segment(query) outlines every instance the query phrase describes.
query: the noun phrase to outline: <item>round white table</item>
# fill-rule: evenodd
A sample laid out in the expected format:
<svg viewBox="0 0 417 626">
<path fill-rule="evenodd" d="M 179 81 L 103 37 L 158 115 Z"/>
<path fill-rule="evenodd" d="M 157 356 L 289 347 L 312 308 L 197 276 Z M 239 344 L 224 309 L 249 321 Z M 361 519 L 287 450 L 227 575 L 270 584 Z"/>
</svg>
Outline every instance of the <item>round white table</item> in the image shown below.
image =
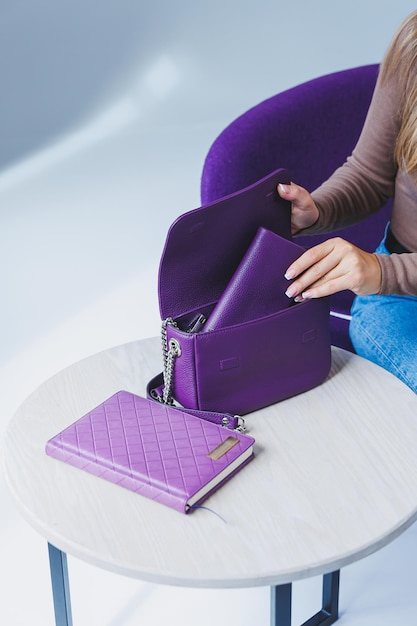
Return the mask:
<svg viewBox="0 0 417 626">
<path fill-rule="evenodd" d="M 4 462 L 7 484 L 23 516 L 49 543 L 57 626 L 72 624 L 66 563 L 67 553 L 102 568 L 155 583 L 195 587 L 225 588 L 271 586 L 271 624 L 287 626 L 291 618 L 291 581 L 320 574 L 324 575 L 322 610 L 305 623 L 311 626 L 332 624 L 338 616 L 339 569 L 371 553 L 390 542 L 414 522 L 417 515 L 417 396 L 392 375 L 358 356 L 334 347 L 332 369 L 326 382 L 311 391 L 246 416 L 248 431 L 256 439 L 255 459 L 208 499 L 206 507 L 185 515 L 45 455 L 45 441 L 120 389 L 144 395 L 146 384 L 161 368 L 160 340 L 155 338 L 119 346 L 92 356 L 56 374 L 28 397 L 13 417 L 5 434 Z"/>
</svg>

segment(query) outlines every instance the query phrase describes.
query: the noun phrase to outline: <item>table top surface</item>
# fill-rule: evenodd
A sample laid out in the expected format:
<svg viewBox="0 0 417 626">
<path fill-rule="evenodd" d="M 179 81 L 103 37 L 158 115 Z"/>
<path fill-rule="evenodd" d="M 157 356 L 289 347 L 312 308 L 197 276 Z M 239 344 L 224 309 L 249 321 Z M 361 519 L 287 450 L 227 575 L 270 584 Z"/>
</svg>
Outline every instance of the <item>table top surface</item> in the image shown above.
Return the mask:
<svg viewBox="0 0 417 626">
<path fill-rule="evenodd" d="M 56 547 L 95 565 L 125 575 L 159 583 L 199 587 L 242 587 L 278 584 L 336 570 L 381 548 L 411 525 L 417 517 L 417 396 L 397 379 L 374 364 L 338 348 L 332 348 L 332 369 L 326 382 L 311 391 L 246 416 L 248 431 L 256 439 L 255 458 L 206 501 L 207 508 L 185 515 L 45 455 L 45 441 L 120 389 L 144 395 L 147 381 L 161 369 L 160 341 L 155 338 L 118 346 L 80 361 L 46 381 L 23 403 L 10 422 L 4 441 L 4 467 L 7 483 L 15 501 L 28 522 Z"/>
</svg>

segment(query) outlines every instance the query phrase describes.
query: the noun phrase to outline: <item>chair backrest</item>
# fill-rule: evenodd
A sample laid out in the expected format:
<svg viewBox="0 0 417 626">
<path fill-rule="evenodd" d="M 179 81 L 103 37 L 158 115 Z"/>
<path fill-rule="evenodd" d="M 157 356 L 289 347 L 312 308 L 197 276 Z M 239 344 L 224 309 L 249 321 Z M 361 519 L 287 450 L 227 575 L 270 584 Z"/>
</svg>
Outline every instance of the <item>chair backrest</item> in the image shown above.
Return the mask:
<svg viewBox="0 0 417 626">
<path fill-rule="evenodd" d="M 280 167 L 286 168 L 295 182 L 312 191 L 328 178 L 350 155 L 360 135 L 373 93 L 379 69 L 379 65 L 369 65 L 338 72 L 317 78 L 278 94 L 253 107 L 230 124 L 215 140 L 206 157 L 201 180 L 201 202 L 208 203 L 245 187 Z M 356 225 L 334 232 L 331 236 L 341 235 L 366 251 L 373 251 L 381 241 L 391 210 L 391 201 L 377 213 Z M 348 317 L 353 296 L 350 292 L 342 292 L 331 297 L 331 309 L 339 318 Z M 348 335 L 348 319 L 342 328 L 337 320 L 332 329 L 332 340 L 334 344 L 353 350 Z M 297 237 L 297 242 L 306 247 L 311 247 L 331 235 Z"/>
</svg>

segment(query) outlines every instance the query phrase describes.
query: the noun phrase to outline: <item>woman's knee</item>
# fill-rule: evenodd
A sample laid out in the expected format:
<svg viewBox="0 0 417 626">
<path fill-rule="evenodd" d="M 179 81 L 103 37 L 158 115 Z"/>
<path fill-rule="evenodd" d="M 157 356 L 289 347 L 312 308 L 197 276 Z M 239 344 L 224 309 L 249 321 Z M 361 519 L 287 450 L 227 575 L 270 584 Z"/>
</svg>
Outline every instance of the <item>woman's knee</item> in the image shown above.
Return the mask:
<svg viewBox="0 0 417 626">
<path fill-rule="evenodd" d="M 408 346 L 409 350 L 403 350 L 397 336 L 397 339 L 387 327 L 385 334 L 383 327 L 378 327 L 378 332 L 375 332 L 375 325 L 367 326 L 363 320 L 352 317 L 349 328 L 349 334 L 356 353 L 382 367 L 400 379 L 417 394 L 417 360 L 416 356 L 417 346 Z"/>
</svg>

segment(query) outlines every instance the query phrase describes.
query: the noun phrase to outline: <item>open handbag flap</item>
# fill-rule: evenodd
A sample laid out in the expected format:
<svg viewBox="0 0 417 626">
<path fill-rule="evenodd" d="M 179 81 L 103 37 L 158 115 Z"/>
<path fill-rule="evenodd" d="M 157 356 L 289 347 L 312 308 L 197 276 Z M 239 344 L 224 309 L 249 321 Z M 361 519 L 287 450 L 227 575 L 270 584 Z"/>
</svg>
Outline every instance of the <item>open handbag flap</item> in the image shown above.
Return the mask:
<svg viewBox="0 0 417 626">
<path fill-rule="evenodd" d="M 161 318 L 171 317 L 176 318 L 189 311 L 197 310 L 217 301 L 224 290 L 261 225 L 283 237 L 291 240 L 291 222 L 290 203 L 279 196 L 276 188 L 279 183 L 290 183 L 289 173 L 283 169 L 279 169 L 249 187 L 214 202 L 181 215 L 171 226 L 168 233 L 159 268 L 159 302 Z"/>
</svg>

